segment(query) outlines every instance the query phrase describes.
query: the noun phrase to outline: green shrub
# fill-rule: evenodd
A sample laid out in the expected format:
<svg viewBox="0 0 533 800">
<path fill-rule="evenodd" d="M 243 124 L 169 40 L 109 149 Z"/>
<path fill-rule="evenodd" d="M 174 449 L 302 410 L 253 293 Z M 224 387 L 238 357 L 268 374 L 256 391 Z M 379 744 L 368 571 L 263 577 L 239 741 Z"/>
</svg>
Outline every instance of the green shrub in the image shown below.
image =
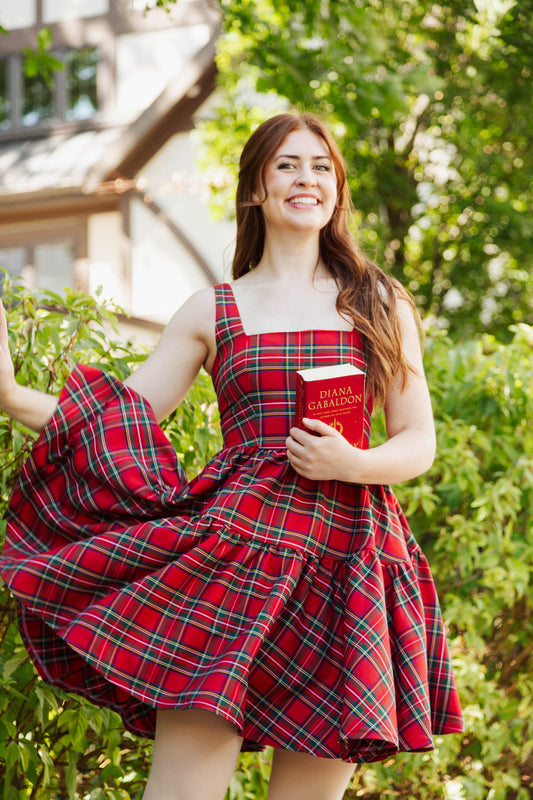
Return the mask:
<svg viewBox="0 0 533 800">
<path fill-rule="evenodd" d="M 452 652 L 467 723 L 466 734 L 439 738 L 435 753 L 398 756 L 382 764 L 359 767 L 346 798 L 425 800 L 527 800 L 533 775 L 533 625 L 531 577 L 533 558 L 532 506 L 533 502 L 533 407 L 533 330 L 524 325 L 513 328 L 513 341 L 505 346 L 488 337 L 458 345 L 438 333 L 429 338 L 425 364 L 433 397 L 439 445 L 436 462 L 428 474 L 396 488 L 416 536 L 430 559 L 449 628 Z M 4 586 L 0 591 L 0 796 L 3 800 L 63 798 L 129 800 L 140 798 L 149 763 L 150 744 L 125 733 L 117 715 L 47 685 L 38 678 L 23 649 L 16 625 L 14 605 Z M 123 379 L 146 352 L 117 340 L 114 309 L 80 293 L 68 292 L 64 300 L 46 292 L 37 297 L 18 287 L 8 286 L 5 297 L 10 321 L 10 338 L 19 380 L 45 390 L 57 393 L 76 361 L 91 362 Z M 188 399 L 165 423 L 165 430 L 182 458 L 189 476 L 196 473 L 220 444 L 214 396 L 208 377 L 202 372 Z M 34 437 L 24 428 L 4 417 L 0 418 L 1 502 L 4 508 L 15 478 Z M 228 800 L 265 800 L 269 765 L 269 753 L 244 755 L 228 792 Z M 383 435 L 383 420 L 378 415 L 375 435 Z"/>
</svg>

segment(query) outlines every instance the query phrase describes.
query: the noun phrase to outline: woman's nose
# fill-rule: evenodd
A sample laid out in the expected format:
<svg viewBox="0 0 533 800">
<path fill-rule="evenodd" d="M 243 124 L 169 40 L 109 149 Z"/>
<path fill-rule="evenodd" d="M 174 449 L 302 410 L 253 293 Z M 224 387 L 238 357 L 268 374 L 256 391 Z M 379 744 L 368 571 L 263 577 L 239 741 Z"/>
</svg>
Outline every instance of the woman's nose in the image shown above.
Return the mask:
<svg viewBox="0 0 533 800">
<path fill-rule="evenodd" d="M 297 177 L 297 181 L 298 185 L 316 185 L 316 176 L 311 166 L 302 165 L 300 169 Z"/>
</svg>

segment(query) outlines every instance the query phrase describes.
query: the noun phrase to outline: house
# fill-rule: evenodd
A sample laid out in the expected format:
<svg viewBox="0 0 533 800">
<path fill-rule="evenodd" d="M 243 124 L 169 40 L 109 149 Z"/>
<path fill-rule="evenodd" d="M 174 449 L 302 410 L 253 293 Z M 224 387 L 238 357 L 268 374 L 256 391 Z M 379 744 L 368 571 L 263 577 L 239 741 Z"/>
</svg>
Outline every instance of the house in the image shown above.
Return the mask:
<svg viewBox="0 0 533 800">
<path fill-rule="evenodd" d="M 219 5 L 211 0 L 178 0 L 170 13 L 156 7 L 145 14 L 145 0 L 0 0 L 0 24 L 8 33 L 0 37 L 0 265 L 13 274 L 21 274 L 29 286 L 61 291 L 67 284 L 91 293 L 101 286 L 104 296 L 115 299 L 131 318 L 129 325 L 154 337 L 171 314 L 193 291 L 221 280 L 234 234 L 231 223 L 214 223 L 209 214 L 206 179 L 195 165 L 194 123 L 208 108 L 215 80 L 214 48 L 220 25 Z M 28 77 L 23 70 L 23 48 L 35 48 L 38 32 L 45 28 L 51 31 L 51 51 L 65 66 L 55 73 L 52 87 L 39 75 Z"/>
</svg>

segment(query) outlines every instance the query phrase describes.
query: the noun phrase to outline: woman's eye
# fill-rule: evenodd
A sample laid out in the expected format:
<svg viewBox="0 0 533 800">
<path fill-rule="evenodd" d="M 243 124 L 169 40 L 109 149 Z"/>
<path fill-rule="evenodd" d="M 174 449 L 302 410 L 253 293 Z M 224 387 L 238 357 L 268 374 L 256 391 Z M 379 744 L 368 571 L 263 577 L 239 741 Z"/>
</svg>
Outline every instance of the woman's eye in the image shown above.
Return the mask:
<svg viewBox="0 0 533 800">
<path fill-rule="evenodd" d="M 313 165 L 313 168 L 318 171 L 322 171 L 327 172 L 331 171 L 331 166 L 326 162 L 322 163 L 317 163 Z M 280 162 L 277 168 L 281 170 L 291 170 L 296 169 L 296 165 L 291 162 Z"/>
</svg>

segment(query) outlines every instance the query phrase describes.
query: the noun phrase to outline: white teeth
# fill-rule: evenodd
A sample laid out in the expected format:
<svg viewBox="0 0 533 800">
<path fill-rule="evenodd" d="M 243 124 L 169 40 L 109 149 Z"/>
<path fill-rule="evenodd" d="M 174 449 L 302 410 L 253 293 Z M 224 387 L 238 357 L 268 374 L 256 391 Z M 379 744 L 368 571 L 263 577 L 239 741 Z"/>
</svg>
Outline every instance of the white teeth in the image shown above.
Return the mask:
<svg viewBox="0 0 533 800">
<path fill-rule="evenodd" d="M 296 197 L 290 199 L 288 203 L 301 205 L 302 204 L 313 205 L 317 205 L 319 201 L 315 198 L 309 197 Z"/>
</svg>

